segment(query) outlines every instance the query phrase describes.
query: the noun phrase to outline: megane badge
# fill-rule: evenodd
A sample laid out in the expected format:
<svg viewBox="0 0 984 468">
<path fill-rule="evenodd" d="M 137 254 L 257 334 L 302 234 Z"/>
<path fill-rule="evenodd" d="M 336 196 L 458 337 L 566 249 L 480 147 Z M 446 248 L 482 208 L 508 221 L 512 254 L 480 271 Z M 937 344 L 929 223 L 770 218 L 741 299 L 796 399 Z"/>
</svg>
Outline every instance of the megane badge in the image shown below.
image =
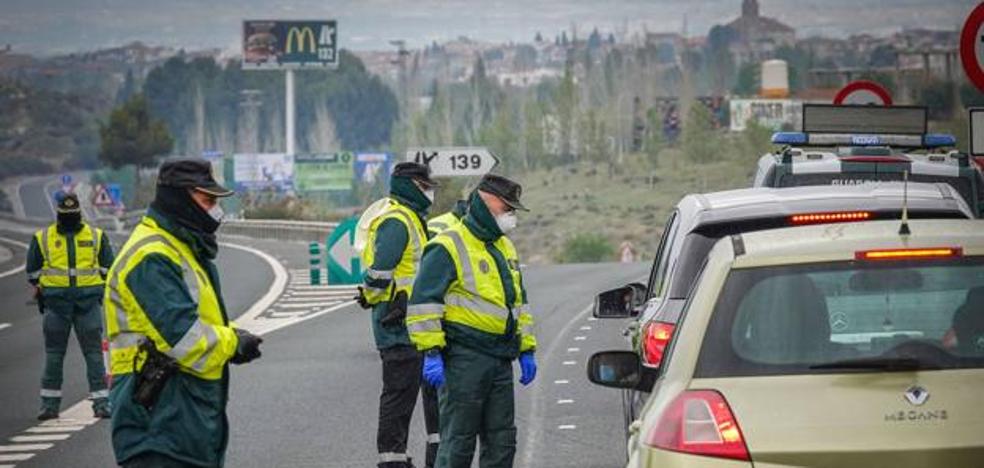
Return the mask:
<svg viewBox="0 0 984 468">
<path fill-rule="evenodd" d="M 924 404 L 929 398 L 929 394 L 927 390 L 920 386 L 916 385 L 909 388 L 904 394 L 907 401 L 913 405 L 920 406 Z"/>
</svg>

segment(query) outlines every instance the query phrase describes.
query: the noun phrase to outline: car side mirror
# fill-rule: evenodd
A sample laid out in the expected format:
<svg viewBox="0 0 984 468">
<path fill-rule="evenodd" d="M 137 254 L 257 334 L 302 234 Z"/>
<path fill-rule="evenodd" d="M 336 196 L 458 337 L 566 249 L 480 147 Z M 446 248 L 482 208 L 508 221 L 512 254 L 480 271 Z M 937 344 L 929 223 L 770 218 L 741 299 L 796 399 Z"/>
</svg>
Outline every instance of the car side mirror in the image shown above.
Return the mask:
<svg viewBox="0 0 984 468">
<path fill-rule="evenodd" d="M 597 385 L 614 388 L 627 389 L 637 388 L 641 378 L 641 365 L 638 355 L 631 351 L 604 351 L 592 355 L 587 366 L 588 380 Z"/>
<path fill-rule="evenodd" d="M 632 283 L 623 287 L 606 291 L 596 296 L 592 315 L 596 318 L 628 318 L 638 315 L 638 308 L 645 304 L 646 286 L 639 283 Z"/>
</svg>

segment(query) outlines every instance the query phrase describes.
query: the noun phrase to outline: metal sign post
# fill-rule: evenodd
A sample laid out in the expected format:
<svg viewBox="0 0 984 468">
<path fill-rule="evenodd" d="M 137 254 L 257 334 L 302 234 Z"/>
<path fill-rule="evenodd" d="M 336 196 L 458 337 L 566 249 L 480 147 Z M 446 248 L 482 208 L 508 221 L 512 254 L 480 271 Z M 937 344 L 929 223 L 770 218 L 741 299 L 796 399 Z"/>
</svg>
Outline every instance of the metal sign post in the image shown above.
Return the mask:
<svg viewBox="0 0 984 468">
<path fill-rule="evenodd" d="M 415 162 L 429 166 L 434 177 L 455 177 L 482 176 L 493 170 L 499 164 L 499 159 L 486 148 L 482 147 L 448 147 L 444 148 L 412 148 L 407 151 L 406 156 L 407 161 Z"/>
</svg>

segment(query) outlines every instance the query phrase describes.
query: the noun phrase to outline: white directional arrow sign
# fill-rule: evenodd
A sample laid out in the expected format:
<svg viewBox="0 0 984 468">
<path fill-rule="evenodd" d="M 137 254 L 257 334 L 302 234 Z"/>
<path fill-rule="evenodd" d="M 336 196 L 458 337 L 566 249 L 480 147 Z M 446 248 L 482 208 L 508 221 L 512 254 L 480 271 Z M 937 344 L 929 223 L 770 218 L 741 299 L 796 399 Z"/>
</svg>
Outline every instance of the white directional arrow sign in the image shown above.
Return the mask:
<svg viewBox="0 0 984 468">
<path fill-rule="evenodd" d="M 406 161 L 429 165 L 433 177 L 481 176 L 487 174 L 499 164 L 499 159 L 486 148 L 482 147 L 443 147 L 441 148 L 412 148 L 407 151 Z"/>
<path fill-rule="evenodd" d="M 339 241 L 330 246 L 328 253 L 331 259 L 338 263 L 347 274 L 354 275 L 360 273 L 352 270 L 352 260 L 360 258 L 359 254 L 354 248 L 347 236 Z"/>
</svg>

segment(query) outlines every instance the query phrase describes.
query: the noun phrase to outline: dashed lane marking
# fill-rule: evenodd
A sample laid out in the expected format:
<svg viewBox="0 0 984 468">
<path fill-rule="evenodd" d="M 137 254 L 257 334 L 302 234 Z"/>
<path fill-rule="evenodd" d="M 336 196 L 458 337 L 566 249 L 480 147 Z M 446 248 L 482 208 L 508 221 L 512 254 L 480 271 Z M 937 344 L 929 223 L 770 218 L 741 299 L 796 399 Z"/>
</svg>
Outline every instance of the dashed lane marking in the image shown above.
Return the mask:
<svg viewBox="0 0 984 468">
<path fill-rule="evenodd" d="M 71 434 L 46 434 L 44 435 L 31 435 L 15 436 L 10 438 L 10 442 L 47 442 L 67 440 Z"/>
<path fill-rule="evenodd" d="M 576 336 L 575 338 L 574 336 L 574 341 L 584 341 L 586 340 L 586 336 Z"/>
<path fill-rule="evenodd" d="M 68 426 L 62 425 L 60 426 L 39 426 L 27 429 L 26 432 L 31 433 L 52 433 L 73 432 L 81 430 L 87 426 Z"/>
<path fill-rule="evenodd" d="M 11 327 L 11 324 L 9 323 L 0 323 L 0 330 L 2 330 L 6 328 Z"/>
<path fill-rule="evenodd" d="M 569 366 L 576 365 L 577 362 L 575 361 L 564 361 L 562 364 L 566 366 Z"/>
<path fill-rule="evenodd" d="M 44 443 L 42 444 L 26 444 L 8 445 L 4 445 L 0 446 L 0 452 L 12 452 L 35 451 L 40 451 L 45 450 L 54 446 L 54 444 L 50 443 Z"/>
<path fill-rule="evenodd" d="M 560 425 L 556 427 L 559 429 L 557 430 L 572 430 L 576 429 L 577 426 L 575 425 Z"/>
<path fill-rule="evenodd" d="M 567 348 L 567 352 L 570 353 L 575 353 L 580 351 L 580 348 L 574 347 L 570 347 L 572 348 Z"/>
<path fill-rule="evenodd" d="M 580 327 L 580 330 L 583 331 L 587 331 L 592 330 L 592 327 L 590 326 L 585 325 L 585 326 Z"/>
<path fill-rule="evenodd" d="M 557 399 L 557 404 L 560 405 L 566 404 L 570 404 L 574 403 L 574 400 L 572 399 L 559 399 L 558 401 Z"/>
<path fill-rule="evenodd" d="M 555 380 L 554 383 L 559 385 L 568 384 L 569 384 L 569 380 L 563 379 L 559 380 Z"/>
</svg>

